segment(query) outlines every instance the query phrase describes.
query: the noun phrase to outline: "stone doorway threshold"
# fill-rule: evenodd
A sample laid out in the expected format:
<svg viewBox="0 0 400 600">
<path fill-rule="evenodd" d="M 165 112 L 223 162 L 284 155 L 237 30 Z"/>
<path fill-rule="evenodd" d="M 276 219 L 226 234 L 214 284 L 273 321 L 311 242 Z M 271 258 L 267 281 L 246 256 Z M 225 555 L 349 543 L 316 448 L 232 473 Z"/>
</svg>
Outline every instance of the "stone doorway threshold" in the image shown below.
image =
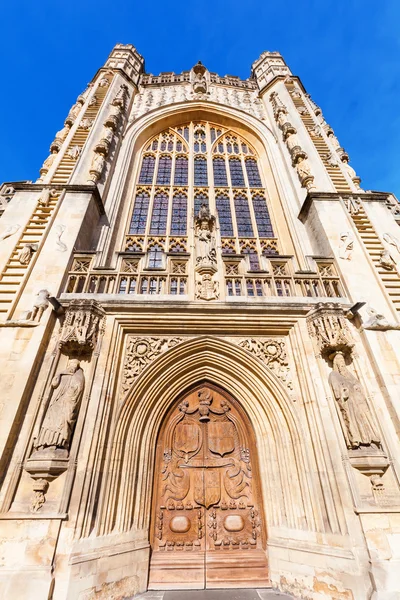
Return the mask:
<svg viewBox="0 0 400 600">
<path fill-rule="evenodd" d="M 135 597 L 135 600 L 225 600 L 294 600 L 292 596 L 270 589 L 223 589 L 219 590 L 187 590 L 155 591 L 150 591 Z"/>
</svg>

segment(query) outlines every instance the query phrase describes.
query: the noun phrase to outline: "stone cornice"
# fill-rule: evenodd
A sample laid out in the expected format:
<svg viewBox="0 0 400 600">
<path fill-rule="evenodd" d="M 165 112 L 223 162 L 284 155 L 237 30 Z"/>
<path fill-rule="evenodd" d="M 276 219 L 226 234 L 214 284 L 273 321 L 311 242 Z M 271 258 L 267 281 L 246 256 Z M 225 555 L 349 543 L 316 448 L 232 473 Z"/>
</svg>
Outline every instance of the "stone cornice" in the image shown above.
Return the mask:
<svg viewBox="0 0 400 600">
<path fill-rule="evenodd" d="M 344 198 L 349 198 L 351 197 L 359 199 L 366 202 L 386 202 L 391 195 L 389 192 L 377 192 L 353 193 L 351 192 L 347 193 L 325 192 L 314 191 L 316 192 L 309 192 L 305 199 L 298 215 L 298 218 L 303 222 L 307 216 L 311 206 L 314 201 L 338 201 Z"/>
<path fill-rule="evenodd" d="M 6 185 L 12 186 L 16 192 L 19 191 L 29 191 L 38 192 L 46 188 L 64 191 L 67 193 L 88 193 L 93 195 L 100 214 L 101 215 L 105 214 L 104 205 L 97 185 L 91 184 L 75 184 L 71 185 L 61 184 L 39 184 L 24 182 L 10 182 Z"/>
</svg>

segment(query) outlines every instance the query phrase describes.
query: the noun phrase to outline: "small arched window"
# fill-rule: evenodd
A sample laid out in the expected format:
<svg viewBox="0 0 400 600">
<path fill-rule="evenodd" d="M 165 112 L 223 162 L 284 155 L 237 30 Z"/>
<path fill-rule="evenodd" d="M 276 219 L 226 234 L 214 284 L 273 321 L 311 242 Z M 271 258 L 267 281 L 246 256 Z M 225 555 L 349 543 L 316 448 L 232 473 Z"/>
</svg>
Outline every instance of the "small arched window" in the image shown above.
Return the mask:
<svg viewBox="0 0 400 600">
<path fill-rule="evenodd" d="M 201 192 L 199 192 L 195 194 L 194 203 L 194 215 L 197 216 L 200 210 L 202 205 L 206 205 L 207 206 L 209 205 L 209 201 L 208 197 L 205 193 Z"/>
</svg>

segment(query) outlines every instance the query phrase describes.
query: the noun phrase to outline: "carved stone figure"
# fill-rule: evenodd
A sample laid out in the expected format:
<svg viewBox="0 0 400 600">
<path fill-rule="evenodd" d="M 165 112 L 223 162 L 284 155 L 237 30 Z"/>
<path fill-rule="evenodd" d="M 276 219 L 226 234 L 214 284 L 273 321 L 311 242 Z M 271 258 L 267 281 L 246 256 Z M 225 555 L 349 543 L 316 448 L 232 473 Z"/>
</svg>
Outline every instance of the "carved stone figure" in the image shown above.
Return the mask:
<svg viewBox="0 0 400 600">
<path fill-rule="evenodd" d="M 390 254 L 389 250 L 385 249 L 380 252 L 380 258 L 379 262 L 381 266 L 387 270 L 393 270 L 394 268 L 394 263 L 390 255 Z"/>
<path fill-rule="evenodd" d="M 333 153 L 328 153 L 330 154 L 325 154 L 323 157 L 329 166 L 333 167 L 334 168 L 339 168 L 339 165 L 338 160 L 335 154 Z"/>
<path fill-rule="evenodd" d="M 47 309 L 49 305 L 49 300 L 50 294 L 47 289 L 43 289 L 38 292 L 37 297 L 34 303 L 30 318 L 31 321 L 40 322 L 43 312 Z"/>
<path fill-rule="evenodd" d="M 55 195 L 56 194 L 56 190 L 48 188 L 44 188 L 39 198 L 38 202 L 39 206 L 43 207 L 47 207 L 49 204 L 51 197 Z"/>
<path fill-rule="evenodd" d="M 354 247 L 354 241 L 353 236 L 351 232 L 342 232 L 340 235 L 339 253 L 339 257 L 345 260 L 352 260 L 352 254 Z"/>
<path fill-rule="evenodd" d="M 119 89 L 115 97 L 111 103 L 115 106 L 119 106 L 123 109 L 125 107 L 125 103 L 128 96 L 128 89 L 127 85 L 123 84 L 122 84 Z"/>
<path fill-rule="evenodd" d="M 61 242 L 61 238 L 67 226 L 60 224 L 58 225 L 57 225 L 55 229 L 56 237 L 56 244 L 58 248 L 61 252 L 66 252 L 67 248 L 66 244 L 62 241 Z"/>
<path fill-rule="evenodd" d="M 85 118 L 83 119 L 82 119 L 79 126 L 83 129 L 88 130 L 90 130 L 93 124 L 93 119 Z"/>
<path fill-rule="evenodd" d="M 50 147 L 50 151 L 52 152 L 54 151 L 58 152 L 67 136 L 70 130 L 70 128 L 69 124 L 65 124 L 65 125 L 62 130 L 58 131 L 55 136 L 55 138 L 52 143 Z"/>
<path fill-rule="evenodd" d="M 343 353 L 337 352 L 333 359 L 333 370 L 328 378 L 337 404 L 338 410 L 347 447 L 350 449 L 357 449 L 363 446 L 368 446 L 375 445 L 378 449 L 381 444 L 380 436 L 378 432 L 369 408 L 363 391 L 360 383 L 347 367 Z"/>
<path fill-rule="evenodd" d="M 307 128 L 310 134 L 316 137 L 322 137 L 322 131 L 320 126 L 318 125 L 314 125 L 313 127 L 309 127 Z"/>
<path fill-rule="evenodd" d="M 338 140 L 332 131 L 330 131 L 327 136 L 334 148 L 337 150 L 341 148 L 340 144 Z"/>
<path fill-rule="evenodd" d="M 51 154 L 47 157 L 42 166 L 40 170 L 40 173 L 41 177 L 45 176 L 50 169 L 57 155 L 57 151 L 53 150 Z"/>
<path fill-rule="evenodd" d="M 95 95 L 93 95 L 89 102 L 88 107 L 90 108 L 96 105 L 97 101 L 97 96 Z"/>
<path fill-rule="evenodd" d="M 99 82 L 99 87 L 107 87 L 111 84 L 110 83 L 106 76 L 103 76 L 101 80 Z"/>
<path fill-rule="evenodd" d="M 208 88 L 206 79 L 205 74 L 207 70 L 205 66 L 199 61 L 192 69 L 194 76 L 192 82 L 192 86 L 194 94 L 206 94 Z"/>
<path fill-rule="evenodd" d="M 17 255 L 17 260 L 21 263 L 19 264 L 25 265 L 29 264 L 29 263 L 34 252 L 37 251 L 38 245 L 34 243 L 30 243 L 32 244 L 25 244 L 21 250 L 20 249 Z"/>
<path fill-rule="evenodd" d="M 196 264 L 200 266 L 216 265 L 215 228 L 215 217 L 211 215 L 208 206 L 202 205 L 198 215 L 195 220 L 196 230 Z"/>
<path fill-rule="evenodd" d="M 15 224 L 8 227 L 0 236 L 0 242 L 15 234 L 20 228 L 20 226 L 19 224 Z"/>
<path fill-rule="evenodd" d="M 308 191 L 313 191 L 311 190 L 316 189 L 314 183 L 314 177 L 311 172 L 311 168 L 309 163 L 307 159 L 301 156 L 300 156 L 298 161 L 295 166 L 302 186 L 307 188 Z"/>
<path fill-rule="evenodd" d="M 342 164 L 345 170 L 346 171 L 353 182 L 358 191 L 363 191 L 360 186 L 361 179 L 358 177 L 354 169 L 350 166 L 349 161 L 349 159 L 347 154 L 343 154 L 341 158 Z"/>
<path fill-rule="evenodd" d="M 96 146 L 95 151 L 98 152 L 108 153 L 110 147 L 113 141 L 114 137 L 114 133 L 113 128 L 112 128 L 105 126 L 103 130 L 102 138 Z"/>
<path fill-rule="evenodd" d="M 390 258 L 395 269 L 400 275 L 400 242 L 395 236 L 390 233 L 384 233 L 383 236 L 384 247 L 386 252 L 385 257 Z"/>
<path fill-rule="evenodd" d="M 37 438 L 33 441 L 35 450 L 40 450 L 48 448 L 56 449 L 58 448 L 67 450 L 69 449 L 74 427 L 78 414 L 85 383 L 83 371 L 80 367 L 79 361 L 74 359 L 70 361 L 66 371 L 62 372 L 55 376 L 51 384 L 49 404 Z"/>
<path fill-rule="evenodd" d="M 95 152 L 92 159 L 92 162 L 89 173 L 90 173 L 90 181 L 94 182 L 98 181 L 101 177 L 105 166 L 105 157 L 103 154 Z"/>
<path fill-rule="evenodd" d="M 81 110 L 84 101 L 82 98 L 78 98 L 77 102 L 73 105 L 69 112 L 65 122 L 67 124 L 72 125 Z"/>
<path fill-rule="evenodd" d="M 367 311 L 370 317 L 363 325 L 363 329 L 384 331 L 391 330 L 400 330 L 400 324 L 396 323 L 392 323 L 387 320 L 384 315 L 378 312 L 371 307 L 367 307 Z"/>
<path fill-rule="evenodd" d="M 81 153 L 82 149 L 82 147 L 78 145 L 75 145 L 73 146 L 67 150 L 66 154 L 72 159 L 75 160 L 77 160 Z"/>
</svg>

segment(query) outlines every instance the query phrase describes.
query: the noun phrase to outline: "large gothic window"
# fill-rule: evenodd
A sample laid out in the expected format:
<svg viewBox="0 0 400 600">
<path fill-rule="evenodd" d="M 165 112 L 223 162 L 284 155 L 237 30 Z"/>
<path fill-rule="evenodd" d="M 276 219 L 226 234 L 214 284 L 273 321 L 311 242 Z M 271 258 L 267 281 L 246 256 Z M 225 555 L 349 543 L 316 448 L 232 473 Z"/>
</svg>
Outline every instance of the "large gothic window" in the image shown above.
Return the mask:
<svg viewBox="0 0 400 600">
<path fill-rule="evenodd" d="M 159 270 L 164 272 L 151 274 L 151 278 L 139 277 L 135 293 L 159 293 L 186 294 L 188 270 L 186 263 L 194 247 L 193 230 L 193 220 L 203 204 L 209 206 L 211 213 L 216 216 L 218 243 L 222 255 L 243 263 L 250 274 L 264 268 L 264 257 L 276 254 L 277 244 L 269 211 L 269 198 L 265 188 L 259 159 L 251 143 L 236 132 L 207 122 L 192 122 L 161 132 L 146 143 L 141 154 L 124 250 L 146 256 L 140 263 L 155 271 Z M 246 284 L 234 278 L 227 284 L 233 295 L 245 293 Z M 249 284 L 255 295 L 259 295 L 258 280 Z"/>
</svg>

